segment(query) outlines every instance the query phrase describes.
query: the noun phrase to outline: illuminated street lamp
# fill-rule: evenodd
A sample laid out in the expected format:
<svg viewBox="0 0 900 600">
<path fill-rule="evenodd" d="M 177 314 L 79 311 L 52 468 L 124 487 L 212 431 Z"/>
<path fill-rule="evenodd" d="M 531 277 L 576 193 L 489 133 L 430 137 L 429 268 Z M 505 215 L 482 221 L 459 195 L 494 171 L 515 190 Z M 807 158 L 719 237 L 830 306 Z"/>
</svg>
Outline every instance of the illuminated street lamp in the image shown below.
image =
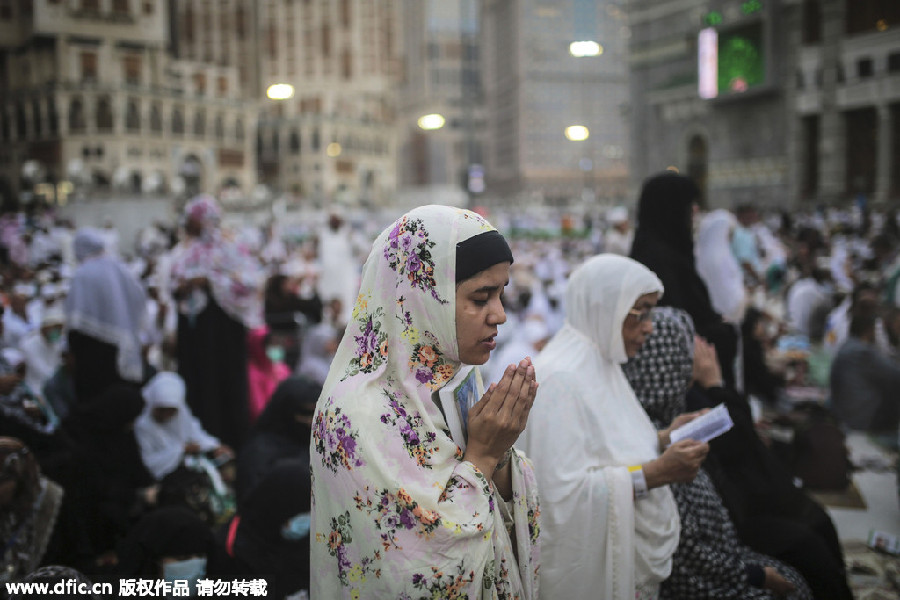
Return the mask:
<svg viewBox="0 0 900 600">
<path fill-rule="evenodd" d="M 342 149 L 341 145 L 337 142 L 330 142 L 326 148 L 326 152 L 327 156 L 334 158 L 340 156 Z"/>
<path fill-rule="evenodd" d="M 285 100 L 294 96 L 294 88 L 292 85 L 284 83 L 272 84 L 267 89 L 266 94 L 269 99 L 276 100 Z"/>
<path fill-rule="evenodd" d="M 595 41 L 589 40 L 582 41 L 575 41 L 570 43 L 569 50 L 570 54 L 575 57 L 592 57 L 601 55 L 603 52 L 603 47 Z"/>
<path fill-rule="evenodd" d="M 422 116 L 418 119 L 417 123 L 420 128 L 424 130 L 436 130 L 442 128 L 445 123 L 445 119 L 442 115 L 435 113 Z"/>
<path fill-rule="evenodd" d="M 571 141 L 583 141 L 589 139 L 589 131 L 587 127 L 580 125 L 573 125 L 566 128 L 564 133 L 566 138 Z"/>
</svg>

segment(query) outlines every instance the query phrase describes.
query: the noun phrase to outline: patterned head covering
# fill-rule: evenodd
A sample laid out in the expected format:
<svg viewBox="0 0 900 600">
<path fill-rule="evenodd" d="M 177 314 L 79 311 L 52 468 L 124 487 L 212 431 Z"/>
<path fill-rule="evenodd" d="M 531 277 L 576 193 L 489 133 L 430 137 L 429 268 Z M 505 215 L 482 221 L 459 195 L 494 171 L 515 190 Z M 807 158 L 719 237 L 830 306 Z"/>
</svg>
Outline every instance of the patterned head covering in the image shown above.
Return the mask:
<svg viewBox="0 0 900 600">
<path fill-rule="evenodd" d="M 536 596 L 537 538 L 537 497 L 530 465 L 517 454 L 512 460 L 514 495 L 513 521 L 518 541 L 518 566 L 492 485 L 472 463 L 461 460 L 463 453 L 452 436 L 448 420 L 456 416 L 456 405 L 437 400 L 435 392 L 469 375 L 473 368 L 461 365 L 456 335 L 456 244 L 494 228 L 474 212 L 443 206 L 425 206 L 406 213 L 379 235 L 364 266 L 360 291 L 348 327 L 334 359 L 315 413 L 311 451 L 313 487 L 312 571 L 320 575 L 314 579 L 311 596 L 392 598 L 409 597 L 532 598 Z M 473 374 L 477 390 L 480 399 L 480 378 Z"/>
<path fill-rule="evenodd" d="M 653 333 L 649 336 L 640 350 L 623 368 L 625 375 L 648 415 L 657 427 L 667 427 L 676 416 L 686 412 L 686 394 L 691 382 L 693 371 L 694 327 L 690 316 L 683 310 L 667 307 L 660 307 L 653 310 Z"/>
<path fill-rule="evenodd" d="M 185 205 L 184 212 L 185 222 L 190 221 L 196 222 L 200 227 L 202 232 L 200 237 L 209 238 L 218 227 L 221 220 L 221 210 L 215 198 L 207 194 L 202 194 L 193 198 Z"/>
</svg>

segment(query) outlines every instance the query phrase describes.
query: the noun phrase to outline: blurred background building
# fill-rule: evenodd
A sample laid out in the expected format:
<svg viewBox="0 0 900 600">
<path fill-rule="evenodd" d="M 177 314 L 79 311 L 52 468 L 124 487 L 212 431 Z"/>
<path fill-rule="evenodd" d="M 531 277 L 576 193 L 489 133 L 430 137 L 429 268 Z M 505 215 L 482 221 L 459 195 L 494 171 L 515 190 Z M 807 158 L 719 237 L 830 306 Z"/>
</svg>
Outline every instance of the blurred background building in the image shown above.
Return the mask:
<svg viewBox="0 0 900 600">
<path fill-rule="evenodd" d="M 593 210 L 634 201 L 642 179 L 669 166 L 696 178 L 709 205 L 730 207 L 750 200 L 766 206 L 894 200 L 900 192 L 900 3 L 893 0 L 0 0 L 0 194 L 7 206 L 22 202 L 68 203 L 73 198 L 179 198 L 202 190 L 219 194 L 233 208 L 270 205 L 278 197 L 285 205 L 386 207 L 436 202 Z"/>
<path fill-rule="evenodd" d="M 482 13 L 483 77 L 487 103 L 488 150 L 486 162 L 486 179 L 488 191 L 511 202 L 536 202 L 554 205 L 615 204 L 627 198 L 628 168 L 628 30 L 624 3 L 616 0 L 484 0 Z"/>
<path fill-rule="evenodd" d="M 674 166 L 700 183 L 708 205 L 730 207 L 747 201 L 770 207 L 791 207 L 803 202 L 880 201 L 896 198 L 900 132 L 897 121 L 900 98 L 900 2 L 890 0 L 635 0 L 629 3 L 632 127 L 630 166 L 634 189 L 646 175 Z"/>
</svg>

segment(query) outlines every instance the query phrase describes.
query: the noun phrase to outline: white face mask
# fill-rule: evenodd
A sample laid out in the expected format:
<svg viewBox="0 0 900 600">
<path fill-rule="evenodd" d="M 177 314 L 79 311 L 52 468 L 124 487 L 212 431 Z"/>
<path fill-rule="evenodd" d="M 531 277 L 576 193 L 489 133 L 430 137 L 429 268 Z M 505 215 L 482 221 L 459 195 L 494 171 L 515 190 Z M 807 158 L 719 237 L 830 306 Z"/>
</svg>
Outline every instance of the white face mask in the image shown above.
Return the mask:
<svg viewBox="0 0 900 600">
<path fill-rule="evenodd" d="M 187 581 L 190 590 L 192 595 L 197 595 L 197 584 L 199 580 L 204 577 L 206 573 L 207 559 L 203 557 L 168 563 L 163 566 L 163 578 L 167 581 L 174 584 L 177 581 Z"/>
</svg>

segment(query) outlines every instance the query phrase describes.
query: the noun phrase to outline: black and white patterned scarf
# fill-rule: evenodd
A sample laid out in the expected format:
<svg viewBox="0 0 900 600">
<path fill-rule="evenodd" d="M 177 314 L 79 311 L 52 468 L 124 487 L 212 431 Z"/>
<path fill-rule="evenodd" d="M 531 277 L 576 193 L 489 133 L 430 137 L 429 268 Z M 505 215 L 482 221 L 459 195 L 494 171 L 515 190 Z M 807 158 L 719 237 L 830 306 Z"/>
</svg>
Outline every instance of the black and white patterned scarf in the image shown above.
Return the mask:
<svg viewBox="0 0 900 600">
<path fill-rule="evenodd" d="M 685 395 L 691 382 L 693 369 L 694 326 L 691 318 L 686 311 L 670 307 L 660 307 L 653 310 L 653 331 L 637 354 L 623 366 L 623 370 L 638 399 L 657 428 L 667 427 L 676 416 L 686 411 Z"/>
</svg>

